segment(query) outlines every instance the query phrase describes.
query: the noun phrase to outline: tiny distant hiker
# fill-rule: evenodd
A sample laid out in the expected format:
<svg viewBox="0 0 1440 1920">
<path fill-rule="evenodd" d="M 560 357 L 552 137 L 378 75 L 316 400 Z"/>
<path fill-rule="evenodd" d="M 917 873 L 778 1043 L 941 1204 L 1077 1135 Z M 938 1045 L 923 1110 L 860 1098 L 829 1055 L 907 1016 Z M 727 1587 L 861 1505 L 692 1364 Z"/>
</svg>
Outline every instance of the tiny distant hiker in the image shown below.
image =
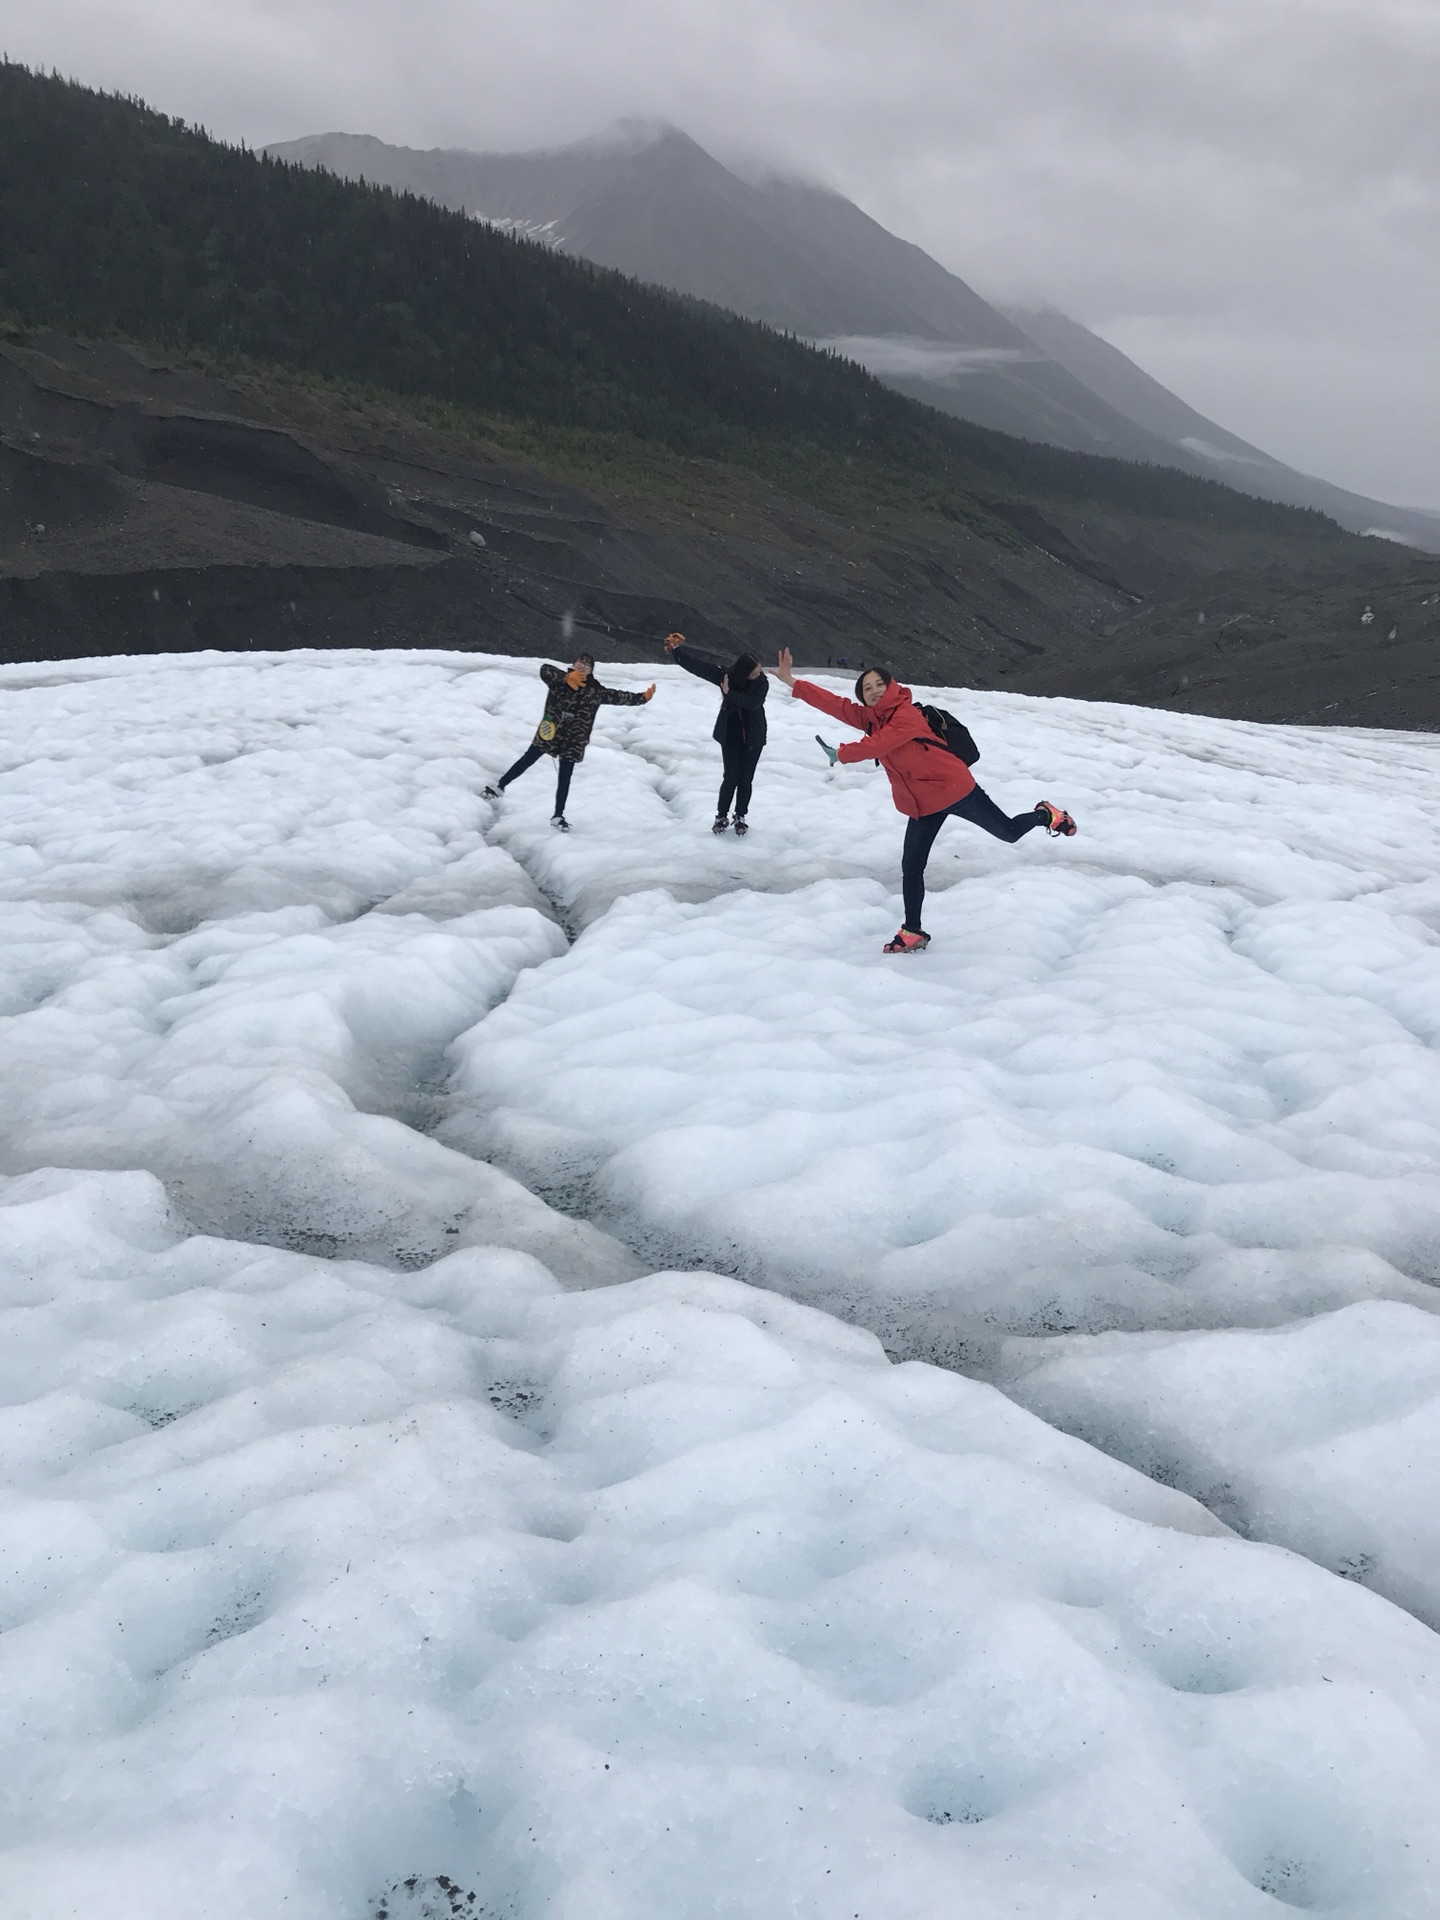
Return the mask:
<svg viewBox="0 0 1440 1920">
<path fill-rule="evenodd" d="M 555 807 L 551 825 L 560 832 L 571 831 L 564 812 L 574 767 L 583 759 L 600 705 L 634 706 L 646 703 L 655 695 L 655 683 L 640 693 L 606 688 L 595 679 L 593 655 L 580 653 L 569 670 L 547 663 L 538 670 L 548 689 L 545 710 L 532 743 L 497 782 L 483 789 L 485 798 L 497 799 L 509 785 L 547 753 L 558 761 Z"/>
<path fill-rule="evenodd" d="M 1027 813 L 1008 818 L 976 783 L 966 764 L 935 734 L 908 690 L 883 669 L 863 669 L 856 682 L 858 704 L 796 677 L 789 649 L 780 652 L 776 675 L 798 699 L 866 733 L 865 741 L 844 742 L 837 750 L 820 743 L 835 764 L 877 759 L 888 775 L 896 807 L 908 818 L 902 857 L 904 924 L 883 950 L 887 953 L 908 954 L 925 951 L 930 939 L 921 926 L 925 866 L 944 819 L 952 815 L 971 821 L 996 837 L 1012 843 L 1041 825 L 1053 836 L 1074 836 L 1077 826 L 1068 812 L 1042 799 Z"/>
<path fill-rule="evenodd" d="M 765 704 L 769 683 L 757 658 L 744 652 L 726 669 L 688 647 L 682 634 L 671 632 L 662 643 L 673 661 L 689 672 L 720 687 L 723 697 L 712 735 L 721 748 L 723 773 L 712 832 L 721 835 L 731 826 L 730 809 L 734 805 L 734 832 L 743 838 L 748 832 L 748 810 L 756 767 L 767 738 Z"/>
</svg>

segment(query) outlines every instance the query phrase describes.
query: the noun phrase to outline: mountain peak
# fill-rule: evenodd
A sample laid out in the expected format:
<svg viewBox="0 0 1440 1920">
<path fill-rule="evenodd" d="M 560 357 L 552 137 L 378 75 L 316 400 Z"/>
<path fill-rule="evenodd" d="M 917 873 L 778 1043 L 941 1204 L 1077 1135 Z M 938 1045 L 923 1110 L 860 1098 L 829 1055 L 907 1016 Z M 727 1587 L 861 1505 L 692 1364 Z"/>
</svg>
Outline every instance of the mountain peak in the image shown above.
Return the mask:
<svg viewBox="0 0 1440 1920">
<path fill-rule="evenodd" d="M 649 148 L 675 142 L 694 145 L 689 136 L 669 122 L 657 116 L 636 115 L 624 117 L 601 130 L 572 143 L 567 148 L 540 150 L 553 154 L 559 152 L 584 153 L 641 152 Z"/>
</svg>

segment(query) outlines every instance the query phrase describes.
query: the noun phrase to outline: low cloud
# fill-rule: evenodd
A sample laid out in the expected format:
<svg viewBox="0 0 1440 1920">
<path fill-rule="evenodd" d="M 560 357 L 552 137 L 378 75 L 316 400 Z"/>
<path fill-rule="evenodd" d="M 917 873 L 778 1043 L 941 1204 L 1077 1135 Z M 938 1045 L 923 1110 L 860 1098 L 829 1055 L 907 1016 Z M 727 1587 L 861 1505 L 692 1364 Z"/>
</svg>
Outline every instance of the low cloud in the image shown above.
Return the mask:
<svg viewBox="0 0 1440 1920">
<path fill-rule="evenodd" d="M 1046 357 L 1037 349 L 995 347 L 981 348 L 950 347 L 923 340 L 889 336 L 840 336 L 818 339 L 814 344 L 860 363 L 879 377 L 914 378 L 946 383 L 999 366 L 1038 361 Z"/>
</svg>

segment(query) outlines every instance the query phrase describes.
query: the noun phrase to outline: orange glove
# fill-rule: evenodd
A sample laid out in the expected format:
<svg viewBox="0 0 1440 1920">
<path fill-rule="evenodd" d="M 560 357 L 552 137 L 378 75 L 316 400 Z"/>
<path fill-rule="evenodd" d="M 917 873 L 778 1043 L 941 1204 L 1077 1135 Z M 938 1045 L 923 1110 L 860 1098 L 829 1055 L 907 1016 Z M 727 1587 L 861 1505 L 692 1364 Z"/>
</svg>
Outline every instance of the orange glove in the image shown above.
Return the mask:
<svg viewBox="0 0 1440 1920">
<path fill-rule="evenodd" d="M 585 684 L 588 675 L 582 671 L 572 667 L 565 676 L 566 682 L 572 689 L 577 689 Z"/>
<path fill-rule="evenodd" d="M 644 698 L 647 702 L 654 698 L 656 690 L 656 684 L 652 682 L 644 692 Z"/>
<path fill-rule="evenodd" d="M 673 631 L 664 638 L 662 643 L 667 651 L 673 651 L 685 643 L 683 634 Z"/>
</svg>

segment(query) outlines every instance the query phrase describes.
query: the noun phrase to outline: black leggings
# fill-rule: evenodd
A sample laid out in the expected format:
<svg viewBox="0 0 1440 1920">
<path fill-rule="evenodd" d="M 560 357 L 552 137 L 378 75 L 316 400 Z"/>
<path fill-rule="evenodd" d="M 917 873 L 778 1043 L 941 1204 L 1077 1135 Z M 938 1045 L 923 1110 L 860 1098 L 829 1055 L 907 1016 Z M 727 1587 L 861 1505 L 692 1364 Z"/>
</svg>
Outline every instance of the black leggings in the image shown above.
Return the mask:
<svg viewBox="0 0 1440 1920">
<path fill-rule="evenodd" d="M 501 790 L 535 764 L 547 751 L 538 741 L 533 743 L 499 780 L 497 784 Z M 575 762 L 562 758 L 557 759 L 557 782 L 554 811 L 556 816 L 563 815 Z"/>
<path fill-rule="evenodd" d="M 1037 809 L 1013 818 L 1005 815 L 979 786 L 948 808 L 907 821 L 902 857 L 902 878 L 905 930 L 920 932 L 924 892 L 924 873 L 931 850 L 945 819 L 953 815 L 970 821 L 996 837 L 1012 843 L 1044 822 L 1044 817 Z"/>
<path fill-rule="evenodd" d="M 722 748 L 723 774 L 717 805 L 717 816 L 728 816 L 733 798 L 736 818 L 747 816 L 756 767 L 763 748 L 751 748 L 742 744 L 723 744 Z"/>
</svg>

